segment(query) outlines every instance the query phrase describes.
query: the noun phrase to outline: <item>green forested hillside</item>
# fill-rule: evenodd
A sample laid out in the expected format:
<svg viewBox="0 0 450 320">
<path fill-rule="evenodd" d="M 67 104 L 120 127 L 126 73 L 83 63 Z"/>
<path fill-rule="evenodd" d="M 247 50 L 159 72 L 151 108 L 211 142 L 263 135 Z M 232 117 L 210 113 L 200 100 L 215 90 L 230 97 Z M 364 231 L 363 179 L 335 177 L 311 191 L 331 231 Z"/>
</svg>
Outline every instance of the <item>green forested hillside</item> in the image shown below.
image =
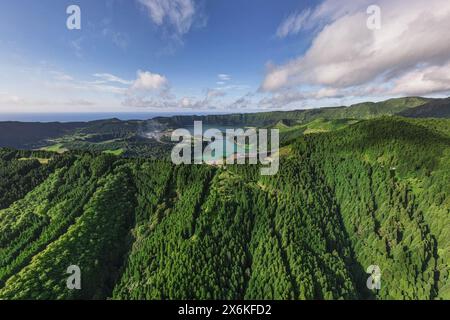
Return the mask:
<svg viewBox="0 0 450 320">
<path fill-rule="evenodd" d="M 258 166 L 240 165 L 221 167 L 206 166 L 174 166 L 168 161 L 118 157 L 111 154 L 71 152 L 60 155 L 51 153 L 26 155 L 10 150 L 1 150 L 0 175 L 0 295 L 1 299 L 366 299 L 450 299 L 450 120 L 418 120 L 395 117 L 385 117 L 360 121 L 319 119 L 306 125 L 282 121 L 275 125 L 286 133 L 279 172 L 276 176 L 261 176 Z M 366 268 L 378 264 L 382 273 L 381 291 L 371 291 L 366 288 Z M 82 276 L 82 290 L 69 290 L 66 286 L 69 265 L 79 265 Z"/>
<path fill-rule="evenodd" d="M 31 148 L 41 145 L 45 145 L 44 141 L 47 139 L 62 136 L 86 125 L 86 123 L 28 123 L 14 122 L 0 122 L 0 147 Z"/>
<path fill-rule="evenodd" d="M 405 117 L 416 118 L 450 118 L 450 98 L 445 99 L 440 99 L 432 100 L 423 105 L 412 108 L 406 109 L 398 114 Z"/>
<path fill-rule="evenodd" d="M 152 120 L 173 128 L 177 128 L 181 126 L 190 125 L 195 121 L 202 121 L 208 124 L 220 124 L 224 126 L 231 125 L 264 126 L 268 126 L 273 125 L 280 121 L 288 121 L 292 123 L 296 123 L 305 124 L 319 118 L 330 120 L 343 119 L 369 119 L 384 116 L 395 115 L 410 109 L 419 108 L 429 102 L 434 102 L 439 103 L 441 99 L 432 99 L 417 97 L 406 97 L 377 102 L 369 102 L 361 103 L 349 106 L 309 109 L 305 109 L 289 111 L 279 111 L 252 113 L 216 115 L 196 116 L 185 116 L 159 117 Z"/>
</svg>

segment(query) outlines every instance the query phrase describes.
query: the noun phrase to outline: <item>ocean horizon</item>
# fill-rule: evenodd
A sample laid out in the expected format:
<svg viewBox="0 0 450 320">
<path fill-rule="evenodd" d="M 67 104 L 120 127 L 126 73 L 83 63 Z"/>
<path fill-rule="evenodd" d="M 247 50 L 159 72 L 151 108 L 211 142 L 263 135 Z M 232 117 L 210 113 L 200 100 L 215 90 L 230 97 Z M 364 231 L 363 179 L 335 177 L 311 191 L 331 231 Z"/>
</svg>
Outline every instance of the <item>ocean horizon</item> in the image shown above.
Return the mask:
<svg viewBox="0 0 450 320">
<path fill-rule="evenodd" d="M 158 117 L 169 117 L 179 115 L 198 115 L 200 116 L 214 114 L 226 114 L 224 113 L 198 112 L 151 112 L 139 113 L 127 112 L 129 113 L 113 112 L 107 113 L 101 112 L 103 113 L 0 113 L 0 122 L 10 121 L 25 122 L 85 122 L 115 118 L 122 120 L 146 120 Z"/>
</svg>

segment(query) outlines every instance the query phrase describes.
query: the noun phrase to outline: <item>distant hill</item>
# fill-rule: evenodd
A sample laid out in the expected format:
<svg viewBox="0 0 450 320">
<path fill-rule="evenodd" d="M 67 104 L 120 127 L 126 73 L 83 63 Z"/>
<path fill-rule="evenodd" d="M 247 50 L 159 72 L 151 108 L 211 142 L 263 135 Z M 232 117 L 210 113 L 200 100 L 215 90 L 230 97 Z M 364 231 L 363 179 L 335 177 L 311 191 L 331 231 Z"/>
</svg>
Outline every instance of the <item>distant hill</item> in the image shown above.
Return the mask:
<svg viewBox="0 0 450 320">
<path fill-rule="evenodd" d="M 375 103 L 373 102 L 367 102 L 353 105 L 348 107 L 342 106 L 343 107 L 320 108 L 303 110 L 283 111 L 266 112 L 256 113 L 197 116 L 185 116 L 161 117 L 153 119 L 172 127 L 176 127 L 191 124 L 195 121 L 203 121 L 209 124 L 236 125 L 257 126 L 263 126 L 274 125 L 280 121 L 284 121 L 290 123 L 295 122 L 304 124 L 319 118 L 330 120 L 337 119 L 370 119 L 382 116 L 396 115 L 410 109 L 422 106 L 435 100 L 426 98 L 416 97 L 408 97 L 404 98 L 397 98 Z"/>
<path fill-rule="evenodd" d="M 418 118 L 450 118 L 450 98 L 445 99 L 433 100 L 423 105 L 403 111 L 398 114 L 405 117 Z"/>
<path fill-rule="evenodd" d="M 140 138 L 150 131 L 162 131 L 191 125 L 198 120 L 210 125 L 245 127 L 271 127 L 276 126 L 285 131 L 290 131 L 285 137 L 295 137 L 307 130 L 307 132 L 327 131 L 331 128 L 343 126 L 337 122 L 334 126 L 332 122 L 344 120 L 349 123 L 353 120 L 364 120 L 387 116 L 400 115 L 405 117 L 418 118 L 432 117 L 437 118 L 450 118 L 450 99 L 433 99 L 417 97 L 406 97 L 377 102 L 368 102 L 348 106 L 302 110 L 265 112 L 257 113 L 196 116 L 184 116 L 160 117 L 145 121 L 122 121 L 118 119 L 110 119 L 87 122 L 63 123 L 40 123 L 0 122 L 0 147 L 12 147 L 24 149 L 33 149 L 60 143 L 54 141 L 64 136 L 72 136 L 70 150 L 74 147 L 79 147 L 83 150 L 116 150 L 123 149 L 132 139 L 136 143 L 136 138 Z M 140 151 L 146 142 L 139 140 L 135 149 Z M 93 143 L 108 142 L 110 145 L 94 146 Z M 312 122 L 314 127 L 302 127 Z M 322 128 L 323 124 L 327 123 L 326 127 Z M 120 138 L 124 141 L 116 141 Z"/>
<path fill-rule="evenodd" d="M 68 133 L 78 128 L 81 128 L 87 125 L 86 123 L 77 122 L 71 123 L 34 123 L 12 122 L 0 122 L 0 147 L 30 148 L 34 148 L 40 144 L 46 139 L 58 137 Z"/>
<path fill-rule="evenodd" d="M 429 103 L 430 99 L 418 97 L 407 97 L 405 98 L 401 98 L 391 99 L 384 101 L 375 103 L 371 102 L 367 102 L 354 105 L 343 109 L 342 112 L 336 112 L 336 115 L 340 118 L 349 118 L 368 119 L 388 115 L 394 115 L 409 109 L 421 106 L 427 103 Z"/>
</svg>

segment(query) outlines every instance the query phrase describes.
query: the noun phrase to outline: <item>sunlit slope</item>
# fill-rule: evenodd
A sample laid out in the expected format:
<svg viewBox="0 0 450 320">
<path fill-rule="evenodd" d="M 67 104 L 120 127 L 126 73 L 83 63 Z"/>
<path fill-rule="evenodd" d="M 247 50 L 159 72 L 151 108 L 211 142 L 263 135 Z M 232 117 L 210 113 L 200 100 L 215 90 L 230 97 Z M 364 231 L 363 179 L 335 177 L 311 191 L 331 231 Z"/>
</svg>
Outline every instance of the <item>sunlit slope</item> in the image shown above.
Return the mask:
<svg viewBox="0 0 450 320">
<path fill-rule="evenodd" d="M 395 118 L 370 121 L 357 124 L 343 131 L 307 137 L 299 145 L 299 156 L 307 154 L 320 170 L 326 182 L 332 189 L 354 250 L 356 259 L 362 266 L 379 265 L 383 272 L 383 286 L 379 296 L 385 298 L 434 298 L 439 296 L 448 298 L 450 237 L 450 205 L 449 198 L 450 152 L 450 139 L 441 133 L 448 127 L 448 121 L 414 121 Z"/>
</svg>

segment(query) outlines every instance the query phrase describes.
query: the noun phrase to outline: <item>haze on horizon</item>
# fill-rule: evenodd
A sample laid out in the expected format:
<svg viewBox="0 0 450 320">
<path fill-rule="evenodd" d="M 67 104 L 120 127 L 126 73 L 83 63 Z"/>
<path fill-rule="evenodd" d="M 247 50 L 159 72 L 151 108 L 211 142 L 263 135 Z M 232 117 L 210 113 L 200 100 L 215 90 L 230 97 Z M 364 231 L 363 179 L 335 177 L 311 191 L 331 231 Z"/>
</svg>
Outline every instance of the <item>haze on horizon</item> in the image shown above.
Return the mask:
<svg viewBox="0 0 450 320">
<path fill-rule="evenodd" d="M 450 94 L 450 1 L 446 0 L 311 0 L 305 1 L 283 0 L 216 1 L 200 0 L 109 0 L 87 1 L 18 0 L 0 2 L 0 113 L 69 112 L 239 112 L 296 109 L 344 105 L 365 101 L 378 101 L 401 96 L 445 97 Z M 81 10 L 81 30 L 69 30 L 66 26 L 67 17 L 66 8 L 77 4 Z M 367 28 L 368 8 L 374 5 L 380 9 L 380 28 Z"/>
</svg>

